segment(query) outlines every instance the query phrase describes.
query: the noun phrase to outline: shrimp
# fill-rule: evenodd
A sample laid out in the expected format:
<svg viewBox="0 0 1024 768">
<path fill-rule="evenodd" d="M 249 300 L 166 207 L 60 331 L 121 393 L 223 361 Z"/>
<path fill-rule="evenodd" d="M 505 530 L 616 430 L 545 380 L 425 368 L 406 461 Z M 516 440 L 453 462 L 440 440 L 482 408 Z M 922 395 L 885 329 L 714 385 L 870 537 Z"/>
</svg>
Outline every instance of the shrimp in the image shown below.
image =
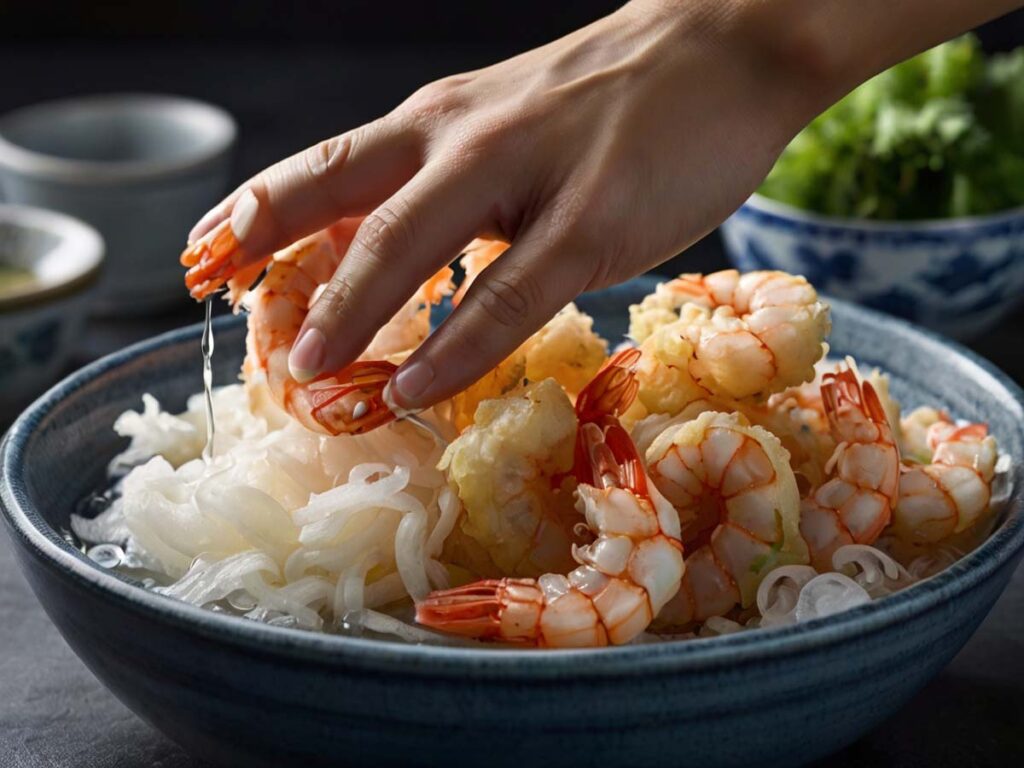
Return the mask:
<svg viewBox="0 0 1024 768">
<path fill-rule="evenodd" d="M 914 426 L 908 432 L 925 431 L 926 462 L 919 464 L 905 463 L 899 479 L 899 494 L 891 526 L 887 532 L 908 544 L 934 544 L 975 525 L 990 508 L 991 488 L 997 457 L 996 440 L 988 434 L 986 425 L 977 423 L 958 426 L 947 415 L 931 409 L 920 409 L 909 415 L 907 421 Z"/>
<path fill-rule="evenodd" d="M 473 422 L 477 407 L 484 400 L 502 396 L 518 388 L 525 382 L 535 382 L 550 378 L 554 378 L 571 397 L 575 397 L 596 374 L 607 358 L 607 342 L 593 330 L 593 320 L 570 302 L 539 330 L 526 340 L 516 351 L 474 384 L 452 398 L 451 419 L 459 433 Z"/>
<path fill-rule="evenodd" d="M 439 464 L 462 501 L 465 513 L 458 528 L 481 547 L 502 575 L 536 576 L 549 571 L 565 572 L 572 567 L 571 549 L 574 542 L 571 531 L 578 518 L 571 504 L 571 494 L 559 494 L 554 478 L 572 471 L 578 421 L 569 398 L 554 379 L 546 379 L 508 396 L 483 401 L 477 409 L 475 422 L 448 446 Z M 483 569 L 478 563 L 460 562 L 478 573 Z"/>
<path fill-rule="evenodd" d="M 459 264 L 464 268 L 465 276 L 452 299 L 453 306 L 458 306 L 476 277 L 511 246 L 507 243 L 502 241 L 477 238 L 464 248 Z"/>
<path fill-rule="evenodd" d="M 823 406 L 837 447 L 826 468 L 829 477 L 802 501 L 800 529 L 810 548 L 812 565 L 820 571 L 831 570 L 831 556 L 838 547 L 851 543 L 872 544 L 890 521 L 898 492 L 900 459 L 898 445 L 884 407 L 871 382 L 862 380 L 851 364 L 835 373 L 825 374 L 821 388 Z"/>
<path fill-rule="evenodd" d="M 580 647 L 627 643 L 643 632 L 665 604 L 678 590 L 684 571 L 678 516 L 649 480 L 635 446 L 616 416 L 635 398 L 636 388 L 633 367 L 640 355 L 633 349 L 614 356 L 578 397 L 575 411 L 580 423 L 575 442 L 574 473 L 579 484 L 576 490 L 577 507 L 595 537 L 592 543 L 573 548 L 579 566 L 566 575 L 547 573 L 536 579 L 509 578 L 489 580 L 431 594 L 417 605 L 417 622 L 454 634 L 546 647 Z"/>
<path fill-rule="evenodd" d="M 787 453 L 773 433 L 749 423 L 741 414 L 706 411 L 690 421 L 669 426 L 650 444 L 646 454 L 651 479 L 660 492 L 672 503 L 680 517 L 683 542 L 689 552 L 681 588 L 658 617 L 661 624 L 680 626 L 727 613 L 737 605 L 749 607 L 755 599 L 760 581 L 776 566 L 808 563 L 807 547 L 799 532 L 799 494 Z"/>
<path fill-rule="evenodd" d="M 706 275 L 685 274 L 658 289 L 646 310 L 644 304 L 631 308 L 633 338 L 642 338 L 641 347 L 647 359 L 638 371 L 641 401 L 651 413 L 672 413 L 705 396 L 728 398 L 732 400 L 759 399 L 814 378 L 814 365 L 828 349 L 824 341 L 830 329 L 829 310 L 806 279 L 780 272 L 764 271 L 742 274 L 729 270 Z M 679 307 L 678 318 L 662 323 L 674 307 Z"/>
<path fill-rule="evenodd" d="M 396 418 L 383 400 L 383 390 L 398 366 L 390 360 L 359 360 L 337 372 L 322 374 L 309 383 L 301 384 L 292 379 L 287 363 L 289 351 L 313 301 L 333 274 L 356 232 L 357 222 L 346 219 L 252 265 L 239 268 L 239 246 L 227 221 L 185 251 L 180 261 L 189 268 L 184 281 L 194 299 L 203 299 L 227 284 L 235 308 L 243 301 L 249 307 L 247 355 L 244 365 L 248 385 L 257 391 L 264 385 L 271 401 L 310 430 L 330 434 L 358 434 L 378 427 Z M 400 359 L 411 350 L 397 348 L 419 343 L 429 330 L 429 318 L 424 306 L 451 292 L 451 270 L 446 266 L 423 285 L 391 322 L 381 329 L 369 347 L 375 354 L 393 354 Z M 258 287 L 247 295 L 245 291 L 265 268 L 267 273 Z"/>
</svg>

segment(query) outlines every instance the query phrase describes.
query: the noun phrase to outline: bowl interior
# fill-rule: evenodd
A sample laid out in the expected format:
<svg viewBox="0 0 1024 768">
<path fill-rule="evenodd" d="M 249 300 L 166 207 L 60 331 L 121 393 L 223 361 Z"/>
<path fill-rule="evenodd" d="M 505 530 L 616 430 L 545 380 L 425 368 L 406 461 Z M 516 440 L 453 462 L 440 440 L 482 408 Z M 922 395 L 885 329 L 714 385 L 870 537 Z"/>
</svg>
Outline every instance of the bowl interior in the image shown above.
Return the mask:
<svg viewBox="0 0 1024 768">
<path fill-rule="evenodd" d="M 17 305 L 27 298 L 44 296 L 50 291 L 88 282 L 98 274 L 103 254 L 103 241 L 94 229 L 71 217 L 46 210 L 20 206 L 0 205 L 0 266 L 32 272 L 33 280 L 7 291 L 0 289 L 0 308 Z"/>
<path fill-rule="evenodd" d="M 150 392 L 170 409 L 182 409 L 188 396 L 201 389 L 200 327 L 192 326 L 112 355 L 58 385 L 33 406 L 12 429 L 9 439 L 22 445 L 19 464 L 8 481 L 30 520 L 47 538 L 97 571 L 98 567 L 76 553 L 60 535 L 68 529 L 70 514 L 90 492 L 105 488 L 107 463 L 127 442 L 113 433 L 112 423 L 126 409 L 140 409 L 142 392 Z M 833 305 L 834 331 L 831 340 L 833 355 L 854 355 L 863 367 L 879 366 L 892 375 L 892 391 L 907 409 L 925 403 L 944 407 L 959 418 L 988 422 L 1002 449 L 1014 457 L 1024 454 L 1022 397 L 1018 388 L 995 369 L 946 341 L 888 317 L 838 302 Z M 646 278 L 580 298 L 578 304 L 595 318 L 598 329 L 614 344 L 625 330 L 627 307 L 653 289 L 654 280 Z M 226 384 L 236 380 L 243 351 L 245 331 L 243 318 L 222 318 L 215 323 L 217 350 L 214 360 L 215 383 Z M 1020 504 L 1021 468 L 1018 463 L 1012 470 L 1014 497 L 999 535 L 982 545 L 1004 561 L 1021 546 Z M 857 610 L 875 611 L 876 603 Z M 324 640 L 345 642 L 345 638 L 328 637 Z M 974 564 L 984 562 L 980 550 Z"/>
<path fill-rule="evenodd" d="M 22 149 L 54 158 L 103 164 L 174 163 L 186 161 L 217 152 L 227 144 L 234 132 L 230 119 L 218 109 L 201 103 L 178 98 L 137 95 L 113 95 L 47 103 L 15 111 L 0 121 L 0 137 Z"/>
</svg>

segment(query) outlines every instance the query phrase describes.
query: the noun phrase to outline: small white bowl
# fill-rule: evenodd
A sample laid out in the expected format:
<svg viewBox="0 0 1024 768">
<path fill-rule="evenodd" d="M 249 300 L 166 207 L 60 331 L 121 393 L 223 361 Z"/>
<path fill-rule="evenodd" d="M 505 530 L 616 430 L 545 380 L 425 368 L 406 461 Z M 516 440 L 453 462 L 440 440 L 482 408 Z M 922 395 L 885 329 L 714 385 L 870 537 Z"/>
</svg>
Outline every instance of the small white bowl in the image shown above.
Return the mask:
<svg viewBox="0 0 1024 768">
<path fill-rule="evenodd" d="M 102 238 L 93 228 L 69 216 L 35 208 L 0 204 L 0 263 L 30 271 L 34 277 L 32 282 L 10 292 L 0 293 L 0 421 L 5 421 L 62 374 L 84 324 L 89 297 L 100 277 L 104 249 Z"/>
<path fill-rule="evenodd" d="M 221 108 L 171 95 L 117 94 L 68 99 L 26 107 L 0 117 L 0 188 L 7 201 L 54 209 L 76 216 L 98 228 L 106 242 L 108 262 L 97 296 L 98 308 L 108 313 L 142 313 L 181 300 L 185 297 L 178 257 L 191 225 L 223 195 L 228 179 L 230 155 L 237 133 L 234 120 Z"/>
<path fill-rule="evenodd" d="M 799 209 L 754 193 L 720 228 L 729 258 L 742 270 L 777 269 L 806 276 L 818 289 L 826 293 L 902 317 L 958 339 L 980 336 L 1019 304 L 1024 293 L 1024 207 L 991 215 L 916 221 L 876 221 L 826 216 Z"/>
</svg>

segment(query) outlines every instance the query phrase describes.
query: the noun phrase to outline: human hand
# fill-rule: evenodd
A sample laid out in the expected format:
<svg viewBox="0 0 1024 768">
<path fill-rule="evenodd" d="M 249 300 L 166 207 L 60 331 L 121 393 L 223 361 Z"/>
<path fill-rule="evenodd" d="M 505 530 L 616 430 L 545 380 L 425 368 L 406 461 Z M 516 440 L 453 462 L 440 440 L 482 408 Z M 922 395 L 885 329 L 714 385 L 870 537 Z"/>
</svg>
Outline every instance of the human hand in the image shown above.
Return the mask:
<svg viewBox="0 0 1024 768">
<path fill-rule="evenodd" d="M 460 391 L 497 364 L 577 294 L 625 280 L 673 256 L 718 224 L 755 189 L 787 142 L 835 93 L 825 86 L 829 58 L 799 24 L 795 36 L 785 32 L 778 14 L 751 0 L 692 0 L 686 3 L 635 0 L 616 13 L 555 42 L 490 67 L 429 84 L 381 119 L 323 142 L 281 162 L 247 181 L 197 225 L 189 239 L 199 238 L 228 217 L 245 259 L 253 260 L 343 218 L 365 216 L 345 259 L 306 318 L 288 362 L 300 381 L 351 363 L 418 286 L 476 236 L 497 236 L 513 246 L 481 274 L 446 322 L 400 367 L 389 393 L 397 406 L 413 411 Z"/>
</svg>

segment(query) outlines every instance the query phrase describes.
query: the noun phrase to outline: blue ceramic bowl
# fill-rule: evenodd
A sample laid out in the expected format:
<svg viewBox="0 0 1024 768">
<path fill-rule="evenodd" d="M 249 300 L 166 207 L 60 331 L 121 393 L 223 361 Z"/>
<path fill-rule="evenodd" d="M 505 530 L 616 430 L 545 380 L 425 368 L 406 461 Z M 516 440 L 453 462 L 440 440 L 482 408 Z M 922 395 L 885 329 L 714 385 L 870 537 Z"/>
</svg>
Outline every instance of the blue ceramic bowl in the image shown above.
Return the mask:
<svg viewBox="0 0 1024 768">
<path fill-rule="evenodd" d="M 848 745 L 903 704 L 954 656 L 983 619 L 1011 577 L 1024 544 L 1024 512 L 1018 489 L 997 532 L 980 548 L 937 577 L 870 605 L 803 625 L 681 643 L 573 651 L 516 651 L 426 647 L 301 632 L 212 613 L 152 593 L 90 562 L 60 537 L 75 501 L 104 482 L 105 464 L 124 444 L 110 429 L 120 411 L 138 407 L 141 392 L 150 391 L 173 408 L 201 386 L 198 326 L 142 343 L 89 366 L 44 395 L 13 425 L 2 447 L 2 506 L 20 564 L 46 610 L 70 645 L 101 680 L 134 711 L 195 754 L 219 763 L 241 765 L 602 765 L 710 766 L 797 765 Z M 962 417 L 989 422 L 1004 451 L 1024 456 L 1022 393 L 1006 377 L 973 355 L 908 325 L 836 302 L 834 351 L 892 371 L 895 394 L 906 403 L 937 402 Z M 625 330 L 625 309 L 653 287 L 645 279 L 580 300 L 611 338 Z M 245 330 L 236 318 L 218 324 L 216 376 L 222 383 L 236 376 Z M 1022 466 L 1013 468 L 1015 488 L 1022 488 Z"/>
<path fill-rule="evenodd" d="M 818 215 L 754 194 L 721 227 L 726 251 L 740 270 L 777 269 L 806 276 L 818 289 L 829 294 L 896 315 L 956 338 L 977 337 L 1017 305 L 1024 294 L 1024 208 L 993 215 L 932 221 L 880 222 Z"/>
</svg>

